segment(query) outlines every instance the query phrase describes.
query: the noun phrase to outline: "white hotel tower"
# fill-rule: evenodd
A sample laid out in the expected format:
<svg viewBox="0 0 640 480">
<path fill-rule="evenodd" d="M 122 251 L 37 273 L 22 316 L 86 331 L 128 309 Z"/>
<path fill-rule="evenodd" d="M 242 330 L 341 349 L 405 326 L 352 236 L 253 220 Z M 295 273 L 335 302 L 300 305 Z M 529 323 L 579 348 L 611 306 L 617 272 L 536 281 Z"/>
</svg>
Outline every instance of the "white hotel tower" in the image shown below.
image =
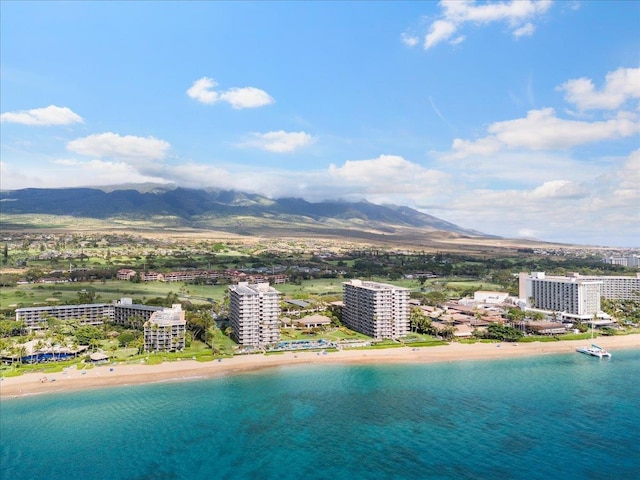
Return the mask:
<svg viewBox="0 0 640 480">
<path fill-rule="evenodd" d="M 343 283 L 344 289 L 344 304 L 342 320 L 347 327 L 370 336 L 376 339 L 391 338 L 397 338 L 405 336 L 409 333 L 410 326 L 409 313 L 409 289 L 387 284 L 353 279 L 349 282 Z"/>
<path fill-rule="evenodd" d="M 232 330 L 232 336 L 236 342 L 244 346 L 261 347 L 280 342 L 279 318 L 280 314 L 279 292 L 267 283 L 250 284 L 246 282 L 242 282 L 229 287 L 230 297 L 230 312 L 229 325 Z"/>
<path fill-rule="evenodd" d="M 546 276 L 544 272 L 532 272 L 531 274 L 521 273 L 520 278 L 519 298 L 526 303 L 528 307 L 549 311 L 556 312 L 567 318 L 590 320 L 601 311 L 601 296 L 603 281 L 598 278 L 582 278 L 578 276 L 567 277 L 563 276 Z"/>
</svg>

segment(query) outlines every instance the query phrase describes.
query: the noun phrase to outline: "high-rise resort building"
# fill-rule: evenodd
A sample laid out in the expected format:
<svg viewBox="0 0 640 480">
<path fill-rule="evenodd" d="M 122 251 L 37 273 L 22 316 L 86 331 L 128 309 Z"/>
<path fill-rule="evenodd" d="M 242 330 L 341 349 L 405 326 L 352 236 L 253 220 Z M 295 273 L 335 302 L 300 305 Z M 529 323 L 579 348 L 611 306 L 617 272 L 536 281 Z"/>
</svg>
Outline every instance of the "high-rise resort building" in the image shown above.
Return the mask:
<svg viewBox="0 0 640 480">
<path fill-rule="evenodd" d="M 409 332 L 410 327 L 409 312 L 409 290 L 405 288 L 383 283 L 353 279 L 349 282 L 343 283 L 344 293 L 344 305 L 342 317 L 343 323 L 349 328 L 377 339 L 389 338 L 393 339 L 406 336 Z"/>
<path fill-rule="evenodd" d="M 556 312 L 565 318 L 584 319 L 591 319 L 596 315 L 601 316 L 601 298 L 609 299 L 630 300 L 640 298 L 640 274 L 633 276 L 584 276 L 577 273 L 572 273 L 567 276 L 546 276 L 544 272 L 533 272 L 529 274 L 520 272 L 519 299 L 529 307 Z"/>
<path fill-rule="evenodd" d="M 558 312 L 565 317 L 579 319 L 591 319 L 600 312 L 600 301 L 602 282 L 595 280 L 584 280 L 573 277 L 562 277 L 546 276 L 544 272 L 534 272 L 530 275 L 520 277 L 521 282 L 520 294 L 521 299 L 525 300 L 530 307 L 548 311 Z"/>
<path fill-rule="evenodd" d="M 144 325 L 144 347 L 145 351 L 181 351 L 185 349 L 186 329 L 185 313 L 181 308 L 181 304 L 176 304 L 171 308 L 167 308 L 154 312 L 149 319 Z"/>
<path fill-rule="evenodd" d="M 279 319 L 280 315 L 280 292 L 266 283 L 249 284 L 248 282 L 241 282 L 229 287 L 230 297 L 230 306 L 229 325 L 232 331 L 231 336 L 239 345 L 262 348 L 269 345 L 278 343 L 280 339 Z"/>
</svg>

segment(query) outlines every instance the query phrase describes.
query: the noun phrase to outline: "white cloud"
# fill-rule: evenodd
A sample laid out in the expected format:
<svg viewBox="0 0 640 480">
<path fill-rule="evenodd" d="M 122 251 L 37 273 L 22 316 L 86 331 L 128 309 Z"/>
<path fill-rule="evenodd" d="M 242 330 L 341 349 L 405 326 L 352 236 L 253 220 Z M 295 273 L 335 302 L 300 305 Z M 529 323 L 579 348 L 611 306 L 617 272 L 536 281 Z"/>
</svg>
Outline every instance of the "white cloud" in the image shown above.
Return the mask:
<svg viewBox="0 0 640 480">
<path fill-rule="evenodd" d="M 496 188 L 501 189 L 507 186 L 514 188 L 534 188 L 541 184 L 559 179 L 571 179 L 575 182 L 582 182 L 601 174 L 604 167 L 610 163 L 602 160 L 598 161 L 586 161 L 572 157 L 571 152 L 556 152 L 542 151 L 538 152 L 522 151 L 503 151 L 492 155 L 484 156 L 477 155 L 454 162 L 442 162 L 442 168 L 454 173 L 466 188 Z"/>
<path fill-rule="evenodd" d="M 601 91 L 597 91 L 591 79 L 585 78 L 573 79 L 566 82 L 559 86 L 557 90 L 565 92 L 565 100 L 576 105 L 580 111 L 599 109 L 609 110 L 616 109 L 620 107 L 629 100 L 640 98 L 640 68 L 619 68 L 618 70 L 607 73 L 605 80 L 605 84 Z"/>
<path fill-rule="evenodd" d="M 39 108 L 23 111 L 7 112 L 0 115 L 0 122 L 15 123 L 33 126 L 43 126 L 66 125 L 77 123 L 83 123 L 83 119 L 67 107 L 60 107 L 53 105 L 43 108 Z"/>
<path fill-rule="evenodd" d="M 485 137 L 475 141 L 470 141 L 458 138 L 454 139 L 452 146 L 453 153 L 444 156 L 445 159 L 458 159 L 476 155 L 485 156 L 491 155 L 499 151 L 501 147 L 500 142 L 494 137 Z"/>
<path fill-rule="evenodd" d="M 37 169 L 30 165 L 13 165 L 9 168 L 2 164 L 1 173 L 1 187 L 8 190 L 26 188 L 79 187 L 113 185 L 126 183 L 143 183 L 147 182 L 160 183 L 169 183 L 161 177 L 145 175 L 134 166 L 123 162 L 115 162 L 98 160 L 82 161 L 71 159 L 54 159 L 49 162 L 39 163 Z"/>
<path fill-rule="evenodd" d="M 418 44 L 419 40 L 417 36 L 406 33 L 402 33 L 401 35 L 401 39 L 402 43 L 409 47 L 414 47 Z"/>
<path fill-rule="evenodd" d="M 439 172 L 426 169 L 417 164 L 408 161 L 401 156 L 391 155 L 381 155 L 377 158 L 365 160 L 349 160 L 339 167 L 332 163 L 329 168 L 329 175 L 336 180 L 343 181 L 352 186 L 357 185 L 366 186 L 367 190 L 373 192 L 392 192 L 396 193 L 407 192 L 413 188 L 423 189 L 426 185 L 433 185 L 445 177 Z"/>
<path fill-rule="evenodd" d="M 552 0 L 513 0 L 509 2 L 488 2 L 478 6 L 474 0 L 443 0 L 441 3 L 445 11 L 445 17 L 457 22 L 468 22 L 489 23 L 499 21 L 508 21 L 511 25 L 515 25 L 527 19 L 546 12 L 552 4 Z"/>
<path fill-rule="evenodd" d="M 450 38 L 456 31 L 456 25 L 451 22 L 443 20 L 437 20 L 430 26 L 429 33 L 425 36 L 424 49 L 426 50 L 437 44 Z"/>
<path fill-rule="evenodd" d="M 539 231 L 528 228 L 521 228 L 523 229 L 519 229 L 517 233 L 519 238 L 533 239 L 538 238 L 540 233 Z"/>
<path fill-rule="evenodd" d="M 211 89 L 218 85 L 215 81 L 207 77 L 203 77 L 203 78 L 196 80 L 193 84 L 187 91 L 188 96 L 202 103 L 209 104 L 215 103 L 218 99 L 218 93 Z"/>
<path fill-rule="evenodd" d="M 514 37 L 519 38 L 525 36 L 530 36 L 534 33 L 536 28 L 535 28 L 534 24 L 528 23 L 517 29 L 513 32 Z"/>
<path fill-rule="evenodd" d="M 620 189 L 631 189 L 637 193 L 635 194 L 640 194 L 640 150 L 635 150 L 631 154 L 626 162 L 621 169 L 618 176 Z"/>
<path fill-rule="evenodd" d="M 28 183 L 24 182 L 24 179 L 21 173 L 14 171 L 10 164 L 0 159 L 0 189 L 5 190 L 9 190 L 15 188 L 14 182 L 18 182 L 19 186 L 23 181 L 25 187 L 29 185 Z M 23 188 L 21 186 L 17 188 Z"/>
<path fill-rule="evenodd" d="M 250 191 L 265 194 L 274 197 L 300 197 L 310 201 L 334 200 L 341 199 L 359 201 L 364 199 L 376 203 L 414 204 L 418 201 L 433 201 L 440 196 L 441 189 L 450 190 L 450 177 L 442 172 L 428 169 L 395 155 L 382 155 L 377 158 L 366 160 L 350 160 L 341 165 L 332 164 L 326 169 L 307 171 L 280 170 L 251 168 L 239 170 L 237 166 L 229 167 L 234 173 L 229 175 L 233 188 L 243 191 Z"/>
<path fill-rule="evenodd" d="M 50 162 L 57 165 L 66 166 L 74 166 L 81 165 L 86 163 L 74 158 L 66 158 L 64 159 L 55 159 Z"/>
<path fill-rule="evenodd" d="M 346 161 L 341 165 L 332 165 L 325 169 L 306 171 L 297 171 L 251 167 L 233 164 L 224 166 L 189 163 L 171 166 L 161 160 L 142 164 L 127 158 L 109 161 L 99 159 L 86 161 L 70 158 L 58 158 L 51 160 L 35 171 L 27 166 L 23 169 L 15 168 L 11 173 L 11 188 L 58 186 L 102 185 L 122 183 L 123 177 L 128 182 L 145 182 L 174 183 L 182 186 L 199 188 L 215 186 L 221 188 L 258 193 L 275 197 L 302 197 L 310 201 L 342 198 L 357 201 L 364 199 L 377 203 L 390 203 L 401 204 L 436 201 L 442 191 L 452 191 L 449 175 L 439 171 L 427 169 L 396 155 L 382 155 L 375 159 Z"/>
<path fill-rule="evenodd" d="M 473 155 L 488 155 L 493 154 L 503 149 L 529 149 L 534 150 L 557 149 L 567 149 L 578 145 L 633 136 L 640 133 L 640 125 L 637 114 L 621 112 L 616 116 L 608 120 L 591 122 L 561 119 L 556 116 L 554 109 L 549 108 L 538 110 L 530 110 L 525 118 L 493 123 L 488 128 L 489 135 L 474 141 L 455 139 L 452 146 L 453 152 L 444 158 L 457 159 L 463 158 Z"/>
<path fill-rule="evenodd" d="M 301 197 L 311 201 L 331 199 L 366 200 L 379 204 L 390 203 L 424 209 L 428 213 L 465 227 L 488 233 L 512 237 L 515 231 L 526 237 L 535 237 L 550 241 L 576 241 L 612 245 L 630 245 L 638 235 L 640 195 L 640 149 L 622 158 L 610 158 L 608 162 L 584 164 L 577 160 L 532 156 L 520 152 L 518 157 L 503 158 L 504 152 L 479 166 L 461 169 L 456 166 L 447 171 L 430 169 L 396 155 L 386 155 L 364 160 L 350 160 L 318 170 L 291 170 L 248 167 L 231 163 L 225 166 L 189 163 L 171 166 L 162 160 L 137 164 L 136 159 L 82 161 L 71 158 L 54 159 L 35 168 L 28 164 L 0 162 L 2 188 L 102 185 L 122 183 L 123 177 L 129 182 L 147 182 L 170 183 L 197 188 L 215 186 L 221 188 L 258 193 L 274 197 Z M 486 171 L 489 175 L 526 176 L 527 188 L 519 189 L 517 182 L 507 182 L 501 187 L 494 184 L 482 185 Z"/>
<path fill-rule="evenodd" d="M 265 133 L 251 133 L 252 138 L 237 145 L 244 148 L 256 148 L 275 153 L 290 153 L 300 148 L 308 145 L 314 142 L 315 138 L 311 135 L 303 131 L 297 132 L 286 132 L 281 130 L 279 131 L 273 131 Z"/>
<path fill-rule="evenodd" d="M 587 193 L 585 189 L 580 185 L 571 181 L 565 180 L 552 180 L 554 181 L 549 181 L 537 187 L 531 192 L 531 196 L 536 199 L 552 199 L 575 198 L 584 196 Z"/>
<path fill-rule="evenodd" d="M 213 89 L 219 85 L 212 78 L 204 77 L 195 81 L 187 91 L 188 96 L 202 103 L 211 104 L 221 101 L 229 103 L 234 109 L 253 108 L 261 107 L 275 103 L 275 101 L 266 91 L 253 87 L 231 88 L 225 91 L 218 92 Z"/>
<path fill-rule="evenodd" d="M 246 87 L 242 88 L 232 88 L 220 94 L 220 99 L 229 103 L 234 109 L 251 108 L 260 107 L 274 103 L 273 98 L 263 90 L 252 87 Z"/>
<path fill-rule="evenodd" d="M 448 41 L 452 44 L 460 43 L 464 38 L 463 36 L 453 37 L 455 33 L 469 24 L 478 26 L 499 22 L 506 22 L 512 30 L 513 34 L 516 38 L 533 34 L 535 27 L 530 20 L 538 18 L 547 12 L 552 4 L 552 0 L 514 0 L 506 2 L 490 2 L 479 5 L 473 0 L 443 0 L 439 3 L 443 11 L 441 16 L 431 24 L 424 42 L 424 49 L 427 50 L 444 41 Z"/>
<path fill-rule="evenodd" d="M 535 158 L 529 161 L 534 180 L 536 166 L 538 170 L 538 179 L 547 176 L 542 182 L 520 189 L 512 183 L 505 183 L 503 187 L 474 187 L 468 178 L 462 176 L 457 178 L 461 185 L 460 190 L 450 194 L 439 208 L 431 207 L 429 213 L 443 217 L 452 222 L 489 233 L 507 236 L 519 231 L 523 236 L 540 238 L 545 240 L 570 242 L 579 237 L 581 242 L 614 246 L 640 246 L 640 164 L 640 150 L 636 150 L 624 158 L 611 158 L 609 162 L 595 164 L 568 160 L 557 170 L 553 164 L 536 165 Z M 512 171 L 518 172 L 521 165 L 513 164 Z M 469 174 L 482 175 L 481 170 L 474 170 Z M 560 172 L 568 177 L 553 177 Z M 526 177 L 530 172 L 520 172 Z"/>
<path fill-rule="evenodd" d="M 164 158 L 167 152 L 170 148 L 170 144 L 166 141 L 157 139 L 153 137 L 121 136 L 115 133 L 107 132 L 108 133 L 96 134 L 74 140 L 67 143 L 67 150 L 80 154 L 89 156 L 109 158 L 144 159 L 148 160 Z"/>
</svg>

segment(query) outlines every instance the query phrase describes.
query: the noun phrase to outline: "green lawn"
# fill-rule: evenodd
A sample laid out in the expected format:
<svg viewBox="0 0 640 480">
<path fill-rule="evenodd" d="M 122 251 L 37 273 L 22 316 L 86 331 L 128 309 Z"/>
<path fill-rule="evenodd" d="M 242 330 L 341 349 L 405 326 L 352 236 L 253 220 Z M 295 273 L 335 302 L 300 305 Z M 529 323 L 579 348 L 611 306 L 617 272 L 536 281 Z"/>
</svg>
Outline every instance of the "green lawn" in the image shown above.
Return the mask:
<svg viewBox="0 0 640 480">
<path fill-rule="evenodd" d="M 505 290 L 503 286 L 484 281 L 478 280 L 473 278 L 461 277 L 440 277 L 436 278 L 428 279 L 424 282 L 424 287 L 429 290 L 438 288 L 459 290 L 472 289 L 493 290 L 500 291 Z"/>
<path fill-rule="evenodd" d="M 185 285 L 181 283 L 148 282 L 138 283 L 126 281 L 113 280 L 105 282 L 79 282 L 60 284 L 37 284 L 19 285 L 15 287 L 3 287 L 0 291 L 0 309 L 14 308 L 18 305 L 27 307 L 54 304 L 77 303 L 79 290 L 88 289 L 95 290 L 97 297 L 97 302 L 110 302 L 125 297 L 140 298 L 143 302 L 155 297 L 166 297 L 169 292 L 177 293 L 182 300 L 189 300 L 195 303 L 206 302 L 205 298 L 212 298 L 217 301 L 221 301 L 227 288 L 226 286 L 211 286 Z"/>
<path fill-rule="evenodd" d="M 166 297 L 169 292 L 177 293 L 181 300 L 188 300 L 194 303 L 206 303 L 208 298 L 220 303 L 228 289 L 228 285 L 193 285 L 180 282 L 171 283 L 157 282 L 146 282 L 136 283 L 128 281 L 110 280 L 106 281 L 77 282 L 60 284 L 35 284 L 19 285 L 15 287 L 3 287 L 0 291 L 0 309 L 61 304 L 77 302 L 78 298 L 77 293 L 84 289 L 90 289 L 95 291 L 98 297 L 97 302 L 109 302 L 125 297 L 129 297 L 146 301 L 155 297 Z M 301 285 L 289 284 L 272 285 L 286 297 L 307 298 L 311 296 L 342 296 L 344 279 L 314 279 L 303 281 Z M 391 282 L 395 285 L 417 290 L 421 287 L 417 280 L 402 280 Z M 384 279 L 373 279 L 378 282 Z"/>
</svg>

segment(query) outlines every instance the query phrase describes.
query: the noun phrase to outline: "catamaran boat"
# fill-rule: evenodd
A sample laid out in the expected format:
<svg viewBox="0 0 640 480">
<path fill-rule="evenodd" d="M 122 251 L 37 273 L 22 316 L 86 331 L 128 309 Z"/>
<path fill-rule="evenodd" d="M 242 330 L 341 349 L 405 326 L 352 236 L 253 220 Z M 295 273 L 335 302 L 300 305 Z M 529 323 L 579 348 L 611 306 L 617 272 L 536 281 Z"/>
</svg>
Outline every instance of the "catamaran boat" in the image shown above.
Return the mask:
<svg viewBox="0 0 640 480">
<path fill-rule="evenodd" d="M 577 348 L 577 352 L 601 358 L 605 357 L 610 358 L 611 354 L 605 349 L 593 343 L 590 347 L 583 347 Z"/>
<path fill-rule="evenodd" d="M 577 352 L 600 358 L 606 357 L 609 358 L 611 357 L 611 354 L 604 348 L 592 343 L 590 347 L 582 347 L 576 348 Z M 591 325 L 591 341 L 593 342 L 594 337 L 594 333 L 593 322 Z"/>
</svg>

